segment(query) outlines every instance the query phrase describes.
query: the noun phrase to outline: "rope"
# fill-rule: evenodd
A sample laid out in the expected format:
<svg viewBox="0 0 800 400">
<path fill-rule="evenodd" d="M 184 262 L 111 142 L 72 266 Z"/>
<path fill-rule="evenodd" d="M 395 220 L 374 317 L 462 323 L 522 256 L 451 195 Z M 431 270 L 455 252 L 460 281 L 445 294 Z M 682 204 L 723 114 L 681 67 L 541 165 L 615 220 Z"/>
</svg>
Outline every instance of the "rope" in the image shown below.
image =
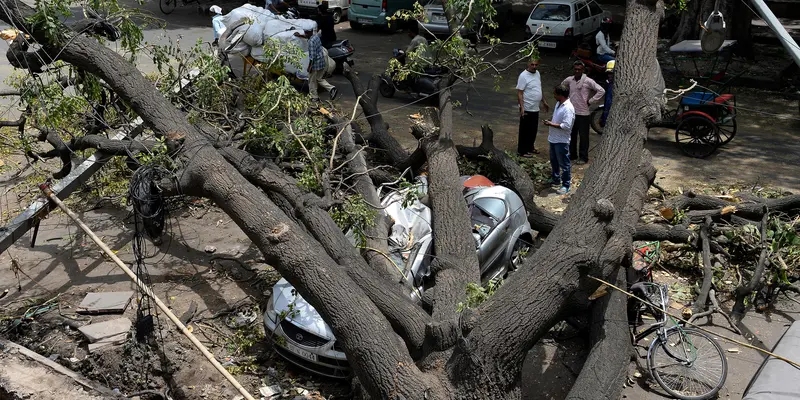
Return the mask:
<svg viewBox="0 0 800 400">
<path fill-rule="evenodd" d="M 663 304 L 663 308 L 658 306 L 647 300 L 641 298 L 602 279 L 591 276 L 588 277 L 598 282 L 625 294 L 629 297 L 658 309 L 675 320 L 679 321 L 691 327 L 729 342 L 754 350 L 788 363 L 795 367 L 800 368 L 800 363 L 791 360 L 771 352 L 744 342 L 721 335 L 697 325 L 667 311 L 667 304 Z"/>
</svg>

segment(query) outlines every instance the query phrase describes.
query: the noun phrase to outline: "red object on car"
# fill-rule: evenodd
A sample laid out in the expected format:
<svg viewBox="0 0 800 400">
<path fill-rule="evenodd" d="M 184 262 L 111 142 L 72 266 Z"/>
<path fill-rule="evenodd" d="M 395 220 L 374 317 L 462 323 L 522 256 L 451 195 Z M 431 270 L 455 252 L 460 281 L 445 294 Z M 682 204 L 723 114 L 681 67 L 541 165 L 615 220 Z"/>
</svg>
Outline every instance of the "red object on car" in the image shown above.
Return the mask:
<svg viewBox="0 0 800 400">
<path fill-rule="evenodd" d="M 466 179 L 463 183 L 464 187 L 470 189 L 481 187 L 489 187 L 496 186 L 489 179 L 484 176 L 480 175 L 475 175 Z"/>
</svg>

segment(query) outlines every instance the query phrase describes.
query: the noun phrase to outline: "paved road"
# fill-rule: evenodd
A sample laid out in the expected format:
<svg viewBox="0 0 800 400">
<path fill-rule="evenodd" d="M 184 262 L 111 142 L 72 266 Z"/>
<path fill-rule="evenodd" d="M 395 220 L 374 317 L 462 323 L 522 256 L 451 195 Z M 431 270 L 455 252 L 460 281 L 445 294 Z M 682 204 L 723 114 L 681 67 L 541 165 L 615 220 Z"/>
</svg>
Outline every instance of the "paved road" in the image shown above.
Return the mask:
<svg viewBox="0 0 800 400">
<path fill-rule="evenodd" d="M 800 176 L 793 171 L 800 162 L 800 149 L 795 132 L 800 125 L 796 111 L 779 98 L 755 91 L 739 92 L 737 97 L 739 133 L 736 139 L 712 157 L 704 160 L 691 159 L 681 155 L 674 145 L 674 131 L 651 129 L 648 146 L 653 153 L 662 185 L 672 189 L 710 183 L 725 185 L 742 184 L 779 186 L 789 190 L 800 191 Z M 495 91 L 495 78 L 488 72 L 483 74 L 472 84 L 459 83 L 454 89 L 454 97 L 462 104 L 455 110 L 454 138 L 458 143 L 471 144 L 480 140 L 480 125 L 490 124 L 497 134 L 496 144 L 512 151 L 516 146 L 517 110 L 514 88 L 517 74 L 523 69 L 523 64 L 514 64 L 516 46 L 506 46 L 488 57 L 504 69 Z M 142 6 L 143 10 L 164 19 L 167 28 L 147 27 L 144 32 L 146 42 L 164 44 L 170 40 L 184 48 L 189 48 L 199 39 L 211 41 L 211 17 L 198 15 L 196 5 L 180 6 L 168 17 L 160 13 L 157 2 L 149 2 Z M 338 38 L 351 40 L 356 50 L 356 68 L 364 79 L 385 69 L 393 48 L 404 48 L 410 39 L 403 33 L 390 33 L 373 30 L 352 31 L 346 21 L 336 26 Z M 396 137 L 410 148 L 416 144 L 408 132 L 407 116 L 416 112 L 420 104 L 409 105 L 414 99 L 400 92 L 391 99 L 380 99 L 379 106 Z M 569 74 L 571 62 L 565 54 L 544 53 L 541 68 L 545 92 Z M 351 109 L 356 98 L 345 78 L 338 76 L 329 80 L 341 88 L 343 94 L 338 102 L 342 108 Z M 523 27 L 518 25 L 504 38 L 508 41 L 524 39 Z M 154 69 L 152 61 L 141 56 L 137 66 L 148 73 Z M 12 68 L 4 62 L 0 67 L 0 81 L 12 74 Z M 539 134 L 537 148 L 546 149 L 546 134 Z M 592 134 L 593 149 L 602 137 Z M 576 176 L 580 177 L 584 167 L 577 167 Z M 0 50 L 5 50 L 7 45 L 0 43 Z M 7 98 L 0 105 L 10 103 Z M 8 117 L 15 116 L 12 109 Z"/>
</svg>

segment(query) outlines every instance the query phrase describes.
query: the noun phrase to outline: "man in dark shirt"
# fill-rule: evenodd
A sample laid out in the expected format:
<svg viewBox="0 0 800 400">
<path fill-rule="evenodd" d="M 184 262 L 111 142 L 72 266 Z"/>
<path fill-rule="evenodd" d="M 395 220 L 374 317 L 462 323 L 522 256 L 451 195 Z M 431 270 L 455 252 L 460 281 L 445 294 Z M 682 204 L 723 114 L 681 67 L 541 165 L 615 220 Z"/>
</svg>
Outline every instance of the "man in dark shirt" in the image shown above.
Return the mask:
<svg viewBox="0 0 800 400">
<path fill-rule="evenodd" d="M 323 1 L 318 7 L 318 15 L 317 19 L 318 27 L 320 30 L 321 41 L 324 47 L 329 48 L 336 40 L 336 34 L 334 28 L 334 20 L 332 15 L 328 11 L 328 1 Z"/>
</svg>

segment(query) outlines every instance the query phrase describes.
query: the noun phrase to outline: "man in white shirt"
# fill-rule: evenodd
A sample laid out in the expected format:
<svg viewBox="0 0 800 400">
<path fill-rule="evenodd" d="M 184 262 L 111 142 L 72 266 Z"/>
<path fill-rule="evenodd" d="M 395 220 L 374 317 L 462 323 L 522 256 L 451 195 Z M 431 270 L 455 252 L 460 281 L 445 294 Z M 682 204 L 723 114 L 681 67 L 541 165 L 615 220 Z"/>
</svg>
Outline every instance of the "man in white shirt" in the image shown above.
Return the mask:
<svg viewBox="0 0 800 400">
<path fill-rule="evenodd" d="M 551 120 L 544 120 L 544 125 L 549 126 L 549 131 L 548 140 L 550 148 L 550 159 L 552 174 L 549 183 L 555 186 L 560 185 L 557 193 L 564 195 L 569 193 L 571 178 L 571 170 L 569 148 L 572 128 L 575 118 L 575 110 L 569 98 L 570 92 L 569 86 L 560 83 L 554 90 L 554 96 L 557 102 L 554 108 L 553 116 Z"/>
<path fill-rule="evenodd" d="M 611 42 L 609 32 L 613 21 L 609 18 L 604 18 L 600 25 L 600 29 L 596 35 L 596 42 L 598 46 L 596 52 L 598 61 L 603 64 L 615 59 L 615 50 L 611 48 Z"/>
<path fill-rule="evenodd" d="M 535 58 L 530 60 L 526 69 L 519 76 L 516 88 L 517 93 L 520 116 L 518 139 L 518 155 L 522 157 L 532 157 L 532 154 L 539 154 L 535 147 L 535 141 L 538 131 L 538 127 L 540 104 L 544 107 L 545 112 L 549 112 L 549 106 L 542 96 L 541 79 L 540 74 L 537 70 L 540 63 L 539 59 Z"/>
</svg>

